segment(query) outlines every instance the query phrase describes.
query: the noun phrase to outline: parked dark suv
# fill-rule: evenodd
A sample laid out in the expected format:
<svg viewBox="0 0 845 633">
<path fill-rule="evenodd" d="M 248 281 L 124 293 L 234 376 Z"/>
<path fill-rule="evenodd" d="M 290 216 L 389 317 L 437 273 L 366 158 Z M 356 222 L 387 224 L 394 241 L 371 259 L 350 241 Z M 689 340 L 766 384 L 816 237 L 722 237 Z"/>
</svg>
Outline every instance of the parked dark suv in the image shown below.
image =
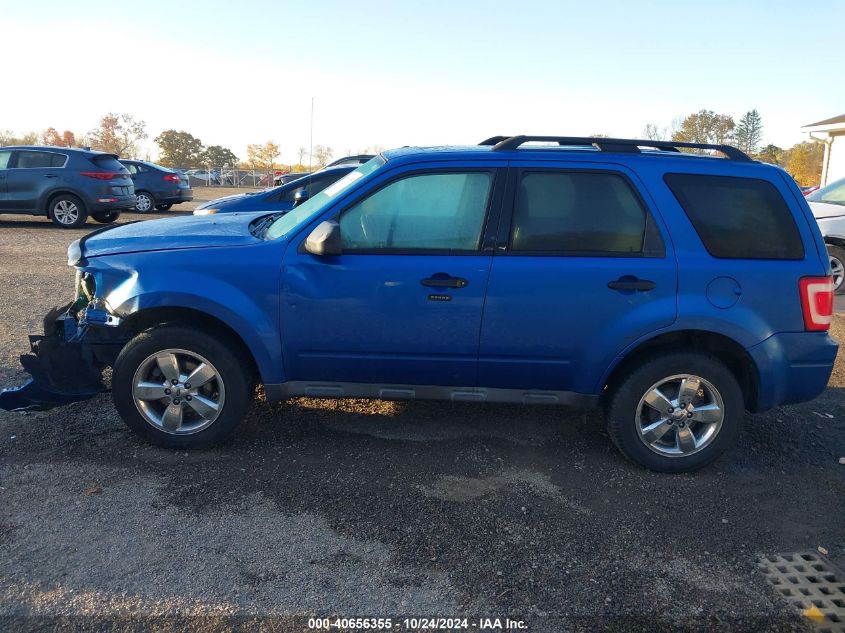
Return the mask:
<svg viewBox="0 0 845 633">
<path fill-rule="evenodd" d="M 84 149 L 34 146 L 0 147 L 0 213 L 12 213 L 49 216 L 55 224 L 65 228 L 75 228 L 84 224 L 88 216 L 101 223 L 112 223 L 119 217 L 121 210 L 133 208 L 135 202 L 134 189 L 129 173 L 114 155 Z"/>
<path fill-rule="evenodd" d="M 175 204 L 191 201 L 193 197 L 193 192 L 190 186 L 188 178 L 173 170 L 150 162 L 134 160 L 119 160 L 129 172 L 134 183 L 135 189 L 135 210 L 140 213 L 145 213 L 155 209 L 164 211 L 168 210 Z"/>
</svg>

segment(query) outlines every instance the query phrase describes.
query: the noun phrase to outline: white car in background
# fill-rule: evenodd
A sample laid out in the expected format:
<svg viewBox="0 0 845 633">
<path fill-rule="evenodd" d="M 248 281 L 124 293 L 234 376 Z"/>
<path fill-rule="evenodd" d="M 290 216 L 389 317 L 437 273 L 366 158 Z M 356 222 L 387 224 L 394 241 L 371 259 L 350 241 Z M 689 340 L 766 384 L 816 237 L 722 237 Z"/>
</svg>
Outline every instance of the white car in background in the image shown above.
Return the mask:
<svg viewBox="0 0 845 633">
<path fill-rule="evenodd" d="M 845 248 L 845 177 L 821 188 L 808 195 L 806 199 L 816 219 L 828 249 L 834 281 L 834 289 L 836 294 L 845 294 Z"/>
</svg>

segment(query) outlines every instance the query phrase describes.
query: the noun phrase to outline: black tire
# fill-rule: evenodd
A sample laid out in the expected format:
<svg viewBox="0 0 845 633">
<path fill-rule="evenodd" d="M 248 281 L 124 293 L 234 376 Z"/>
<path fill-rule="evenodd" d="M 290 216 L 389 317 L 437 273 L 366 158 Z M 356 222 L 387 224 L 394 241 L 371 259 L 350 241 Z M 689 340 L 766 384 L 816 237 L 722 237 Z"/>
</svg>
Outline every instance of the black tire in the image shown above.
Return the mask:
<svg viewBox="0 0 845 633">
<path fill-rule="evenodd" d="M 156 205 L 155 198 L 151 193 L 144 191 L 136 191 L 136 203 L 134 210 L 139 213 L 147 213 L 155 209 Z"/>
<path fill-rule="evenodd" d="M 233 345 L 222 336 L 215 336 L 179 325 L 161 325 L 136 335 L 123 348 L 114 364 L 112 379 L 112 391 L 114 404 L 125 423 L 140 436 L 152 443 L 166 448 L 189 449 L 204 448 L 220 442 L 230 435 L 243 419 L 253 401 L 255 386 L 254 377 L 248 369 L 253 364 L 238 345 Z M 168 433 L 147 420 L 136 405 L 133 393 L 133 381 L 136 372 L 151 355 L 169 349 L 185 350 L 203 357 L 216 369 L 225 387 L 225 398 L 219 413 L 210 426 L 191 434 L 176 434 Z M 187 410 L 187 402 L 181 405 Z"/>
<path fill-rule="evenodd" d="M 120 211 L 108 211 L 110 212 L 96 213 L 91 216 L 96 222 L 105 224 L 109 224 L 115 222 L 120 216 Z"/>
<path fill-rule="evenodd" d="M 730 446 L 741 424 L 744 414 L 744 399 L 740 386 L 730 369 L 712 355 L 693 351 L 674 351 L 653 357 L 634 368 L 619 382 L 609 398 L 605 412 L 609 435 L 616 446 L 629 459 L 653 471 L 676 473 L 696 470 L 714 461 Z M 638 410 L 641 400 L 660 381 L 680 374 L 690 374 L 704 379 L 718 392 L 723 404 L 723 417 L 721 426 L 709 442 L 692 454 L 675 456 L 665 455 L 649 447 L 641 437 Z M 678 428 L 690 423 L 683 419 L 667 432 L 674 435 L 664 436 L 670 441 L 676 439 Z M 695 426 L 690 425 L 689 429 L 705 429 L 705 425 Z M 678 407 L 676 415 L 683 411 Z"/>
<path fill-rule="evenodd" d="M 832 244 L 826 244 L 830 260 L 832 271 L 834 275 L 834 292 L 838 295 L 845 294 L 845 249 Z"/>
<path fill-rule="evenodd" d="M 73 229 L 84 225 L 87 219 L 87 210 L 80 198 L 71 194 L 61 193 L 50 200 L 48 211 L 48 215 L 54 224 L 63 228 Z"/>
<path fill-rule="evenodd" d="M 159 210 L 163 211 L 167 211 L 171 209 L 173 205 L 172 203 L 167 203 L 169 204 L 160 204 L 156 205 L 156 209 Z"/>
</svg>

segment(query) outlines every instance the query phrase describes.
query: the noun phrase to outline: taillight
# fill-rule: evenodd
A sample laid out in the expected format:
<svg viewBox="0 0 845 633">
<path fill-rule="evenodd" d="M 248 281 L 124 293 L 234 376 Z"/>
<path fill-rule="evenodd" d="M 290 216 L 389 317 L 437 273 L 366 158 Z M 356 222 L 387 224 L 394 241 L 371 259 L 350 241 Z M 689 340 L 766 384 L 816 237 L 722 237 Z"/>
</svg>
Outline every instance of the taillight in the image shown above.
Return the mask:
<svg viewBox="0 0 845 633">
<path fill-rule="evenodd" d="M 804 277 L 799 280 L 799 286 L 805 329 L 809 331 L 825 331 L 829 329 L 832 319 L 834 298 L 833 277 Z"/>
<path fill-rule="evenodd" d="M 167 174 L 163 176 L 164 181 L 177 183 L 181 182 L 180 178 L 178 175 L 174 174 Z"/>
<path fill-rule="evenodd" d="M 124 176 L 120 173 L 106 172 L 81 172 L 81 175 L 96 179 L 105 181 L 109 181 Z"/>
</svg>

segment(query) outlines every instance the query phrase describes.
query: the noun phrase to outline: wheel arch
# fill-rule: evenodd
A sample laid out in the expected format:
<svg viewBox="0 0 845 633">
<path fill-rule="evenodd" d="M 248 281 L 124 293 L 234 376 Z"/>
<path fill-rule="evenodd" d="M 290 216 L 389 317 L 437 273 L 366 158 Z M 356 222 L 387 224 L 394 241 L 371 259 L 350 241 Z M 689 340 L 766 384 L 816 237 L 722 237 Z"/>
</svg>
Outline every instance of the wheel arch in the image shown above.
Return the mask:
<svg viewBox="0 0 845 633">
<path fill-rule="evenodd" d="M 60 188 L 46 193 L 44 197 L 43 202 L 40 206 L 44 209 L 44 213 L 47 217 L 51 217 L 51 207 L 54 200 L 61 195 L 71 195 L 82 201 L 84 213 L 89 214 L 89 205 L 84 196 L 77 191 L 67 188 Z"/>
<path fill-rule="evenodd" d="M 608 371 L 604 380 L 603 396 L 613 392 L 627 373 L 634 367 L 649 359 L 669 352 L 682 350 L 706 352 L 712 355 L 724 363 L 734 375 L 742 390 L 746 409 L 755 410 L 759 396 L 759 374 L 757 366 L 745 347 L 730 337 L 713 332 L 702 330 L 686 329 L 663 333 L 641 342 L 635 347 L 627 351 Z"/>
<path fill-rule="evenodd" d="M 213 332 L 221 338 L 225 338 L 238 348 L 240 353 L 250 364 L 250 371 L 257 380 L 261 380 L 261 372 L 252 349 L 234 327 L 230 325 L 220 318 L 207 312 L 193 308 L 174 306 L 156 306 L 137 311 L 127 316 L 123 324 L 126 334 L 131 337 L 158 325 L 181 325 Z"/>
</svg>

